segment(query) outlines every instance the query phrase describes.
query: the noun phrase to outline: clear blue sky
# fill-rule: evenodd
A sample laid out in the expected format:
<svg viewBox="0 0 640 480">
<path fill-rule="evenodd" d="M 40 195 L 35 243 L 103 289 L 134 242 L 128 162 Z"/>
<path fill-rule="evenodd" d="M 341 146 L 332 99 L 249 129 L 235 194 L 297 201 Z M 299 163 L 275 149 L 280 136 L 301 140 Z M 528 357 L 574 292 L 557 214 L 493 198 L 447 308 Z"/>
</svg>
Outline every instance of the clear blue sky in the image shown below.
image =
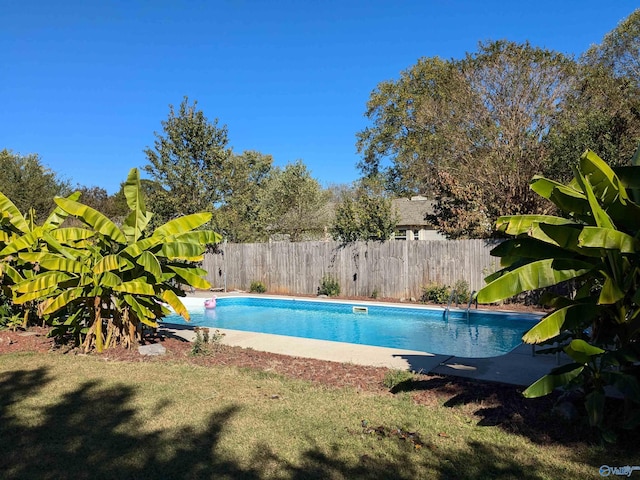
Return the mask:
<svg viewBox="0 0 640 480">
<path fill-rule="evenodd" d="M 195 101 L 209 119 L 228 125 L 230 144 L 237 153 L 251 149 L 272 155 L 277 166 L 301 159 L 323 185 L 352 182 L 359 177 L 354 135 L 368 124 L 363 114 L 370 93 L 380 81 L 395 79 L 421 57 L 462 58 L 466 52 L 476 52 L 479 41 L 504 39 L 523 42 L 577 56 L 595 43 L 640 5 L 627 0 L 597 1 L 540 0 L 533 2 L 485 0 L 262 0 L 172 0 L 98 0 L 0 0 L 0 146 L 21 154 L 38 153 L 44 164 L 75 185 L 100 186 L 114 194 L 131 168 L 145 165 L 144 148 L 153 145 L 154 135 L 168 115 L 168 104 L 179 105 L 184 95 Z"/>
</svg>

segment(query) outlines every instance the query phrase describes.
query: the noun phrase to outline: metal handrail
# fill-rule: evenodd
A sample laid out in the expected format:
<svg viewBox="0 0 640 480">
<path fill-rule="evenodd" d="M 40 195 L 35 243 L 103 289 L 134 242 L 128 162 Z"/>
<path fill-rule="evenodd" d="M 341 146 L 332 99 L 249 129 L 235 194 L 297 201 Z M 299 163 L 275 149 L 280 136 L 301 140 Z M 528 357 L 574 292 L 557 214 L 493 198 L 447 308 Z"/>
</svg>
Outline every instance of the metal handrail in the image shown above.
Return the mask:
<svg viewBox="0 0 640 480">
<path fill-rule="evenodd" d="M 449 313 L 451 305 L 454 297 L 456 300 L 456 307 L 460 306 L 459 305 L 459 296 L 456 290 L 454 289 L 453 289 L 450 295 L 447 306 L 443 314 L 445 320 L 448 320 Z"/>
<path fill-rule="evenodd" d="M 467 306 L 466 310 L 467 320 L 469 320 L 470 313 L 470 309 L 472 304 L 475 303 L 476 310 L 478 309 L 478 305 L 477 296 L 476 297 L 477 292 L 474 290 L 471 294 Z"/>
</svg>

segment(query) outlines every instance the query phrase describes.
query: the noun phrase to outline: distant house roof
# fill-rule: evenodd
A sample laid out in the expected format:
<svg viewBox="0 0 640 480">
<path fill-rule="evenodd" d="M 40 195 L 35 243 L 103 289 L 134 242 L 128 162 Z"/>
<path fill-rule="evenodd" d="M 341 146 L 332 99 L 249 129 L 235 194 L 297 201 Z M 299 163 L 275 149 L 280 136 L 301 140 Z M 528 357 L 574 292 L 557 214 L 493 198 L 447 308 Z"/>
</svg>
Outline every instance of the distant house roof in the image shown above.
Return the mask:
<svg viewBox="0 0 640 480">
<path fill-rule="evenodd" d="M 392 207 L 397 211 L 399 218 L 398 227 L 407 226 L 431 226 L 430 222 L 426 220 L 427 215 L 433 214 L 435 202 L 422 197 L 413 197 L 412 199 L 404 198 L 400 198 L 392 200 Z"/>
</svg>

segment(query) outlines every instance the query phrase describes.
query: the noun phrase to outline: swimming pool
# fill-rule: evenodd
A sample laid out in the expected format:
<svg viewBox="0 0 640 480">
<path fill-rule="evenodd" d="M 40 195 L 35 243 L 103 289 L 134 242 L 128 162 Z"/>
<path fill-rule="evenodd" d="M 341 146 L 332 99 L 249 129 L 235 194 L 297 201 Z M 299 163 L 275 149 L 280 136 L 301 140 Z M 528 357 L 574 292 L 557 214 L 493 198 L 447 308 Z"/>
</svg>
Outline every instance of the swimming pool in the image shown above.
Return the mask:
<svg viewBox="0 0 640 480">
<path fill-rule="evenodd" d="M 464 310 L 452 309 L 446 319 L 443 315 L 443 309 L 420 307 L 392 306 L 360 303 L 252 297 L 225 297 L 217 299 L 217 307 L 211 311 L 204 308 L 204 299 L 196 298 L 182 299 L 191 313 L 191 321 L 187 323 L 178 314 L 165 317 L 163 323 L 238 330 L 385 347 L 423 351 L 431 353 L 476 358 L 491 357 L 507 353 L 520 344 L 522 335 L 541 318 L 533 314 L 497 313 L 471 309 L 468 316 Z"/>
</svg>

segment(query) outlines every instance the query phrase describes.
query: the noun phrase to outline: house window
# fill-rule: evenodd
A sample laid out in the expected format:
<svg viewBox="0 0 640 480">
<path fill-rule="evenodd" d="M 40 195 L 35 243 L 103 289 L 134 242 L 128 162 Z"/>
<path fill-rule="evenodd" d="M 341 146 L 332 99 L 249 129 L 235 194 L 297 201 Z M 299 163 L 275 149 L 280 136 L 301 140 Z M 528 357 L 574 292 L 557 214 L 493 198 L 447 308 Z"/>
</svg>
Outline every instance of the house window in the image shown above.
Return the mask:
<svg viewBox="0 0 640 480">
<path fill-rule="evenodd" d="M 397 240 L 406 240 L 407 238 L 407 231 L 405 230 L 397 230 L 395 233 L 394 238 Z"/>
<path fill-rule="evenodd" d="M 413 239 L 415 240 L 419 240 L 419 230 L 415 230 L 414 232 L 413 230 Z"/>
</svg>

